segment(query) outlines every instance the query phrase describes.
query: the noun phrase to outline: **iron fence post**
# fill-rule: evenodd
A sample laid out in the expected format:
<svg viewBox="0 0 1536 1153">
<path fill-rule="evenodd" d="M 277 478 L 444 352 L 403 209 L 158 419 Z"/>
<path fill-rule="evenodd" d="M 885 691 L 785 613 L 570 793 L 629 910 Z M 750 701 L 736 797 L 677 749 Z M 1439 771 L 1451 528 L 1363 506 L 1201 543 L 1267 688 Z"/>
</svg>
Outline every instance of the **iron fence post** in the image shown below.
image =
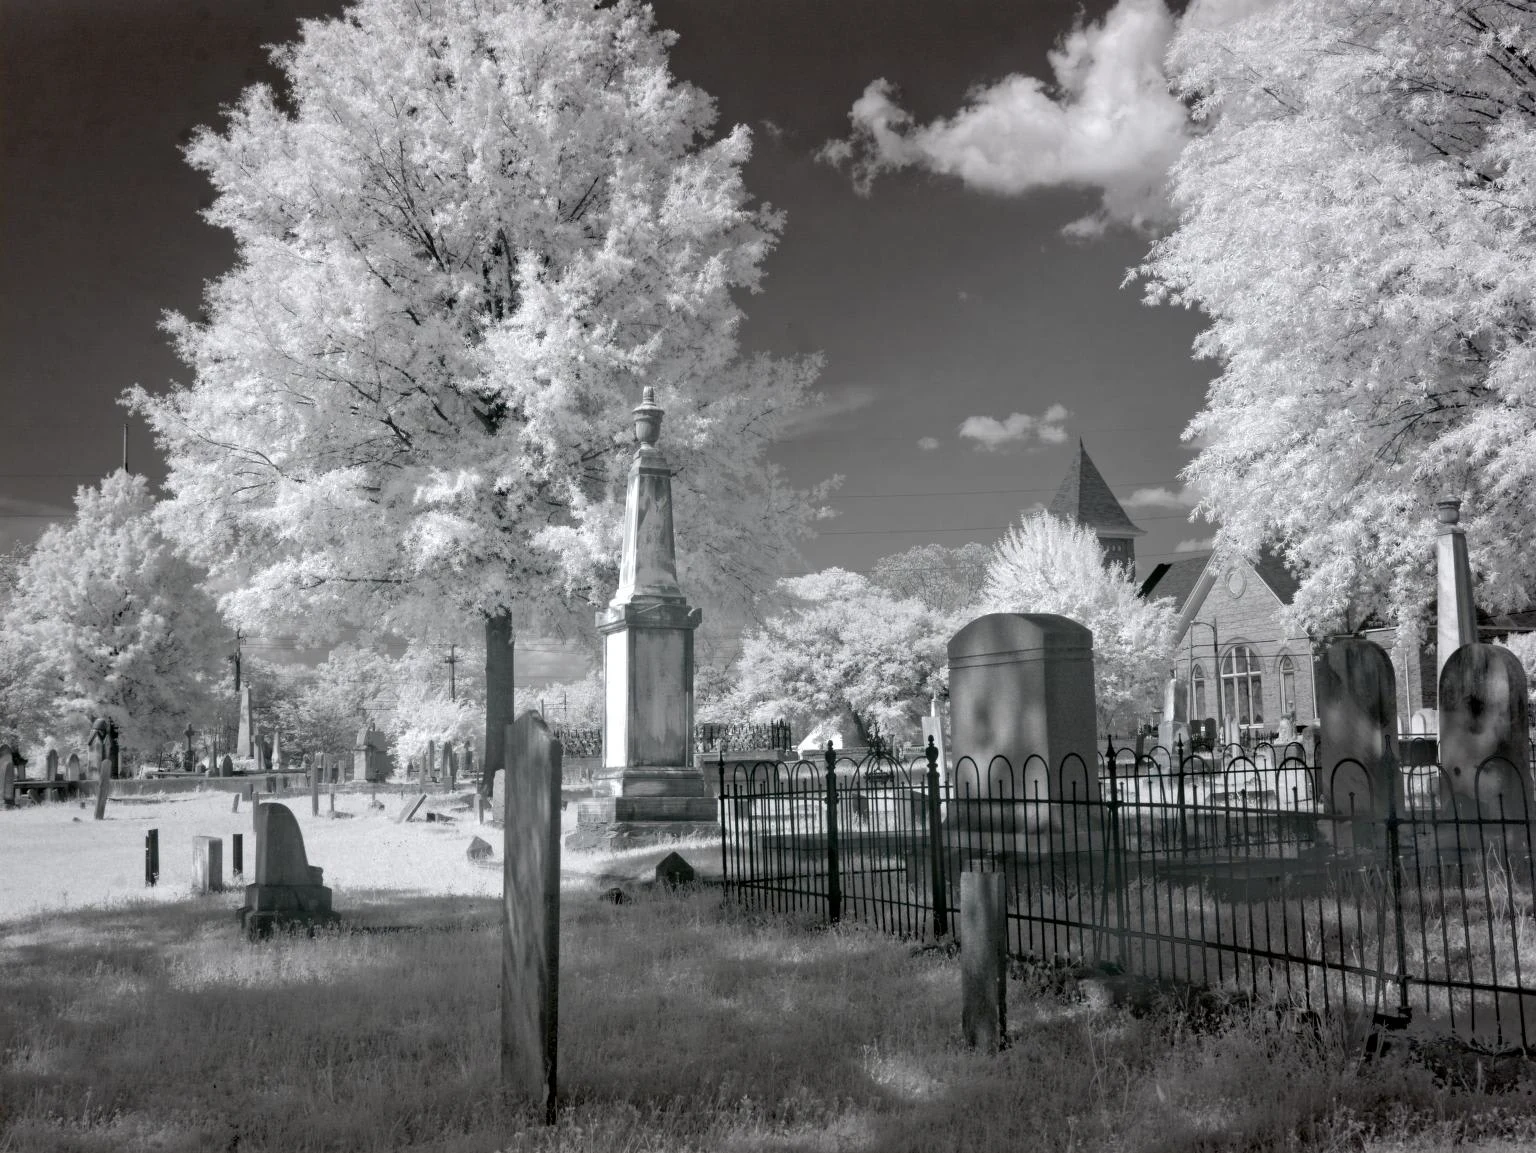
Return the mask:
<svg viewBox="0 0 1536 1153">
<path fill-rule="evenodd" d="M 1387 793 L 1386 847 L 1389 858 L 1387 874 L 1393 910 L 1399 996 L 1398 1015 L 1405 1024 L 1410 1017 L 1405 932 L 1405 920 L 1402 897 L 1403 884 L 1399 827 L 1402 822 L 1397 810 L 1396 797 L 1398 782 L 1389 777 Z M 1390 771 L 1394 775 L 1399 771 L 1394 764 Z"/>
<path fill-rule="evenodd" d="M 828 874 L 827 889 L 828 919 L 833 925 L 840 920 L 842 900 L 838 838 L 838 820 L 837 815 L 838 801 L 835 771 L 836 755 L 833 744 L 829 739 L 824 752 L 826 773 L 826 838 Z"/>
<path fill-rule="evenodd" d="M 730 889 L 727 840 L 730 834 L 726 793 L 724 785 L 724 759 L 723 750 L 718 754 L 717 767 L 719 786 L 717 795 L 720 809 L 721 828 L 722 888 L 728 898 Z"/>
<path fill-rule="evenodd" d="M 1176 742 L 1175 757 L 1177 761 L 1177 790 L 1176 801 L 1179 833 L 1178 838 L 1181 857 L 1188 857 L 1188 837 L 1186 803 L 1184 750 L 1183 740 L 1179 738 Z"/>
<path fill-rule="evenodd" d="M 1127 930 L 1127 911 L 1121 865 L 1122 849 L 1120 823 L 1120 800 L 1115 750 L 1110 736 L 1106 741 L 1106 763 L 1109 771 L 1110 789 L 1104 882 L 1106 889 L 1113 891 L 1116 919 L 1117 962 L 1123 971 L 1128 965 Z"/>
<path fill-rule="evenodd" d="M 932 896 L 932 921 L 933 933 L 936 940 L 949 935 L 948 896 L 943 848 L 939 791 L 938 750 L 931 732 L 925 748 L 927 763 L 927 793 L 926 804 L 929 836 Z"/>
</svg>

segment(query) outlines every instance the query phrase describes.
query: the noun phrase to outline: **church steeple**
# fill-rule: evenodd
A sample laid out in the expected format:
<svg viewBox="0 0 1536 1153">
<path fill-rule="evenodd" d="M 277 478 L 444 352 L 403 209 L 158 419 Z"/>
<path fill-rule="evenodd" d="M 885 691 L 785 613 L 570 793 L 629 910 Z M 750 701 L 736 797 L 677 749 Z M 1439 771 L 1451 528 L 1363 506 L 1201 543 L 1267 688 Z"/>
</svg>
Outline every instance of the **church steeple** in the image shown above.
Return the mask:
<svg viewBox="0 0 1536 1153">
<path fill-rule="evenodd" d="M 1134 538 L 1145 533 L 1129 518 L 1087 453 L 1081 438 L 1067 473 L 1048 508 L 1051 514 L 1093 529 L 1105 551 L 1106 559 L 1112 563 L 1123 563 L 1131 573 L 1135 573 Z"/>
</svg>

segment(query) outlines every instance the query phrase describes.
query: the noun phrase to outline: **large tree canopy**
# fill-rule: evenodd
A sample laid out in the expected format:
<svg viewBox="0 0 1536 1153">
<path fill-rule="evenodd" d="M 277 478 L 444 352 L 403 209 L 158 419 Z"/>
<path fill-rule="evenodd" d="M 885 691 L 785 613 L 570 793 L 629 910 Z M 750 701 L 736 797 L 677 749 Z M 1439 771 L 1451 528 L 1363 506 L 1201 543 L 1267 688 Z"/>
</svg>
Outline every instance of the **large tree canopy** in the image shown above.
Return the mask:
<svg viewBox="0 0 1536 1153">
<path fill-rule="evenodd" d="M 205 321 L 172 315 L 166 323 L 194 379 L 161 398 L 136 389 L 130 402 L 147 416 L 170 463 L 165 525 L 197 557 L 233 561 L 246 577 L 222 601 L 235 620 L 319 641 L 342 621 L 445 639 L 465 622 L 508 612 L 549 618 L 605 600 L 615 583 L 623 483 L 633 444 L 630 412 L 649 383 L 668 413 L 664 446 L 676 470 L 677 523 L 684 583 L 696 598 L 749 597 L 810 518 L 810 505 L 768 466 L 763 452 L 784 418 L 803 403 L 817 365 L 738 354 L 736 290 L 757 290 L 760 266 L 782 224 L 775 212 L 751 206 L 740 177 L 751 143 L 744 127 L 712 140 L 713 101 L 667 72 L 668 35 L 655 28 L 649 9 L 629 0 L 602 6 L 567 0 L 364 0 L 338 20 L 304 22 L 301 40 L 275 52 L 289 90 L 248 89 L 221 132 L 199 131 L 187 154 L 218 192 L 206 219 L 234 234 L 239 263 L 207 290 Z"/>
<path fill-rule="evenodd" d="M 1201 447 L 1188 473 L 1206 495 L 1200 510 L 1220 520 L 1219 543 L 1250 554 L 1275 539 L 1303 579 L 1293 607 L 1299 624 L 1317 631 L 1354 626 L 1373 611 L 1414 625 L 1433 592 L 1432 504 L 1443 491 L 1461 497 L 1481 602 L 1494 609 L 1531 601 L 1536 581 L 1536 213 L 1536 9 L 1518 0 L 1279 0 L 1228 23 L 1184 21 L 1169 59 L 1205 130 L 1173 169 L 1178 228 L 1155 246 L 1144 268 L 1152 298 L 1200 307 L 1212 320 L 1195 347 L 1222 368 L 1186 435 Z"/>
<path fill-rule="evenodd" d="M 282 99 L 261 85 L 248 90 L 221 133 L 200 131 L 187 151 L 218 192 L 206 218 L 234 234 L 240 261 L 206 292 L 206 322 L 173 315 L 167 325 L 195 380 L 163 397 L 131 393 L 169 459 L 167 527 L 196 558 L 231 562 L 242 577 L 221 602 L 235 622 L 319 642 L 344 621 L 425 641 L 462 641 L 483 621 L 487 667 L 484 762 L 488 790 L 512 707 L 512 635 L 527 621 L 585 626 L 616 585 L 624 478 L 634 445 L 630 411 L 650 384 L 665 409 L 683 583 L 705 607 L 750 602 L 814 514 L 806 495 L 784 485 L 763 454 L 785 418 L 804 403 L 818 364 L 739 355 L 737 291 L 753 291 L 782 220 L 749 202 L 740 177 L 751 147 L 744 127 L 712 140 L 713 102 L 667 72 L 668 36 L 635 0 L 364 0 L 338 20 L 305 22 L 300 41 L 275 53 L 289 86 Z"/>
</svg>

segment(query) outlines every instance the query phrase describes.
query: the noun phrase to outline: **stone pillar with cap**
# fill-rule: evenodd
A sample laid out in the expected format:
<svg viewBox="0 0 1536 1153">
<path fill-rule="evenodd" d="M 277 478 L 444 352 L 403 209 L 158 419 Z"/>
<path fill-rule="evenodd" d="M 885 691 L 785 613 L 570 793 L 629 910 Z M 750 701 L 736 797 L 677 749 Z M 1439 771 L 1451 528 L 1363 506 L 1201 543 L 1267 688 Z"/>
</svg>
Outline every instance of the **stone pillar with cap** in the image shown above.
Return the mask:
<svg viewBox="0 0 1536 1153">
<path fill-rule="evenodd" d="M 606 692 L 602 768 L 594 775 L 594 799 L 578 804 L 578 827 L 568 841 L 572 848 L 644 844 L 717 829 L 718 813 L 701 771 L 692 762 L 694 660 L 693 635 L 701 620 L 701 610 L 690 606 L 678 585 L 669 466 L 658 444 L 663 412 L 649 386 L 634 411 L 638 446 L 628 477 L 619 586 L 607 610 L 598 614 L 595 622 L 603 638 Z"/>
<path fill-rule="evenodd" d="M 1460 500 L 1447 495 L 1436 502 L 1436 513 L 1439 524 L 1436 545 L 1437 567 L 1437 679 L 1454 652 L 1462 646 L 1477 641 L 1476 611 L 1472 595 L 1472 582 L 1464 528 L 1460 524 Z"/>
</svg>

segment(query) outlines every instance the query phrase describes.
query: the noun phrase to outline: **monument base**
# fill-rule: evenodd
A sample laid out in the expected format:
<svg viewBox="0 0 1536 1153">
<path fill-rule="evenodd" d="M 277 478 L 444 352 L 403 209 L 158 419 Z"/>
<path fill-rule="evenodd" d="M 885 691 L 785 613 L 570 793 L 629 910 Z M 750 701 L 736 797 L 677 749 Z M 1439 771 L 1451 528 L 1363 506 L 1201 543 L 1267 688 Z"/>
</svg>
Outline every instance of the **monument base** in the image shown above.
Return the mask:
<svg viewBox="0 0 1536 1153">
<path fill-rule="evenodd" d="M 309 927 L 333 924 L 338 920 L 332 911 L 332 890 L 325 885 L 282 885 L 250 884 L 245 887 L 245 904 L 238 911 L 242 931 L 251 938 L 267 936 L 275 929 L 301 925 Z"/>
<path fill-rule="evenodd" d="M 628 848 L 667 843 L 683 837 L 719 835 L 718 802 L 711 796 L 701 770 L 687 766 L 636 766 L 600 771 L 593 779 L 593 799 L 577 803 L 577 829 L 566 838 L 567 848 L 583 850 Z"/>
</svg>

